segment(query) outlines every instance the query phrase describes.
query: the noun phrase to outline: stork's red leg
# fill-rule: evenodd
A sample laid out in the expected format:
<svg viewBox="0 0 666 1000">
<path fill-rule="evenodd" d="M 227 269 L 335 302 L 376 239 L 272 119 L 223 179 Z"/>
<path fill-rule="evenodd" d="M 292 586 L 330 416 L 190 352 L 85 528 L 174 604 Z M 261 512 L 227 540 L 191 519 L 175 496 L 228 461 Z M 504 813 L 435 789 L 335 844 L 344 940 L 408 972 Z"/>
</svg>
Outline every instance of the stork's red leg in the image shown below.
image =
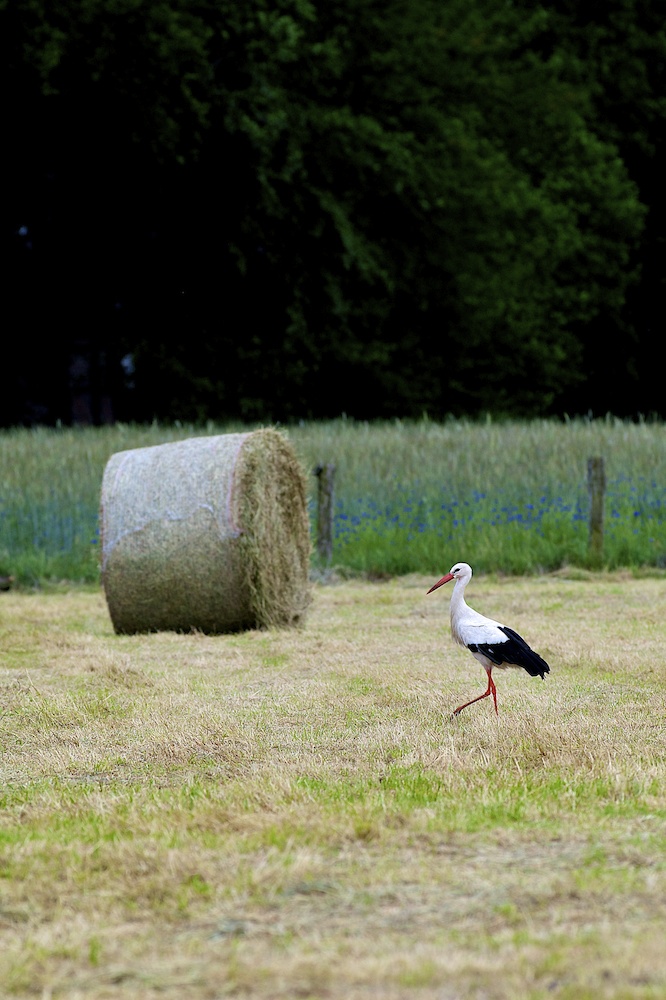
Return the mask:
<svg viewBox="0 0 666 1000">
<path fill-rule="evenodd" d="M 488 688 L 484 693 L 458 707 L 452 714 L 452 717 L 457 716 L 463 709 L 476 702 L 492 694 L 493 697 L 496 714 L 498 714 L 496 692 L 496 688 L 492 676 L 491 670 L 488 670 Z"/>
</svg>

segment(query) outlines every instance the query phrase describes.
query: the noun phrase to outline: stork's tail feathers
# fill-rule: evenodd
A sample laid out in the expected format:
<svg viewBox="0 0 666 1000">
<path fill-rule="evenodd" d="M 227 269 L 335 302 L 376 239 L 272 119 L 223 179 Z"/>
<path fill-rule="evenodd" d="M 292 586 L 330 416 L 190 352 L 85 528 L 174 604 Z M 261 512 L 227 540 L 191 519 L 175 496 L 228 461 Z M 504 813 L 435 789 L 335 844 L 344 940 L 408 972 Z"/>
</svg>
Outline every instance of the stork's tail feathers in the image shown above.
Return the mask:
<svg viewBox="0 0 666 1000">
<path fill-rule="evenodd" d="M 508 626 L 501 626 L 501 631 L 505 633 L 512 642 L 513 648 L 519 647 L 520 651 L 520 656 L 516 658 L 513 662 L 522 667 L 532 676 L 539 676 L 543 679 L 545 675 L 550 672 L 550 668 L 547 662 L 527 644 L 521 636 Z"/>
</svg>

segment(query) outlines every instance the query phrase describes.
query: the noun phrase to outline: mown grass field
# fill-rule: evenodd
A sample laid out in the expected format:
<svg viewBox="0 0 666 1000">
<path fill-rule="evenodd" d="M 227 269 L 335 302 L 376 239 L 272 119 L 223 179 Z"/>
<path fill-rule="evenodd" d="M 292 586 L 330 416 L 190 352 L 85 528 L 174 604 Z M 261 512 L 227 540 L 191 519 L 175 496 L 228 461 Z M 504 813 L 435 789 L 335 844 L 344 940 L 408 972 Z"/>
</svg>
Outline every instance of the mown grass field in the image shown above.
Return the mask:
<svg viewBox="0 0 666 1000">
<path fill-rule="evenodd" d="M 656 568 L 648 576 L 563 570 L 530 578 L 476 575 L 467 593 L 471 605 L 516 627 L 552 665 L 545 682 L 514 670 L 497 674 L 499 718 L 486 699 L 451 720 L 450 710 L 486 686 L 482 668 L 449 638 L 447 588 L 425 597 L 433 576 L 409 573 L 382 583 L 352 580 L 316 584 L 310 613 L 302 630 L 216 636 L 190 635 L 114 636 L 102 593 L 95 586 L 0 593 L 0 997 L 104 1000 L 138 998 L 414 998 L 433 1000 L 528 998 L 655 1000 L 666 995 L 666 673 L 666 575 Z M 437 568 L 440 574 L 465 553 L 457 551 Z"/>
</svg>

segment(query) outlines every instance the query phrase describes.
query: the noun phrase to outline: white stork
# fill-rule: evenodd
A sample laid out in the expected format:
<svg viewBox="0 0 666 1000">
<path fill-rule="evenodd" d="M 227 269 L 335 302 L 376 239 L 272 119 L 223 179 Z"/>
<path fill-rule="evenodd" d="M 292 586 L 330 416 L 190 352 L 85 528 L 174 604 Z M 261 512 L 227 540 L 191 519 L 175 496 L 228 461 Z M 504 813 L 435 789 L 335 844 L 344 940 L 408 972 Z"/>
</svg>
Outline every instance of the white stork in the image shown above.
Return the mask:
<svg viewBox="0 0 666 1000">
<path fill-rule="evenodd" d="M 492 678 L 492 668 L 522 667 L 532 676 L 543 676 L 550 671 L 548 663 L 528 645 L 520 635 L 507 626 L 480 614 L 468 606 L 464 598 L 465 589 L 472 577 L 472 569 L 467 563 L 461 562 L 454 565 L 449 572 L 430 588 L 428 594 L 452 580 L 456 581 L 450 603 L 451 632 L 455 641 L 469 649 L 477 660 L 482 664 L 488 675 L 488 688 L 484 693 L 461 705 L 451 715 L 456 717 L 464 708 L 492 694 L 496 711 L 498 715 L 495 683 Z"/>
</svg>

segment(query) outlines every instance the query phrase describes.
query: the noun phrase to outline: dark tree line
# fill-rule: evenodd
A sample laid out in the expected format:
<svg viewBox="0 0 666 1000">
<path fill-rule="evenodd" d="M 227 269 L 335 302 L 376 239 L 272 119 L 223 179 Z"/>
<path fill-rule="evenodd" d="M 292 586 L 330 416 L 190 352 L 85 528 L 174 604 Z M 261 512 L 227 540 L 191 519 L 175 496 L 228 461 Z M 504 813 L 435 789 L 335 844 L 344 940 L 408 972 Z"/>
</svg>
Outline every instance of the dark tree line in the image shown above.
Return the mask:
<svg viewBox="0 0 666 1000">
<path fill-rule="evenodd" d="M 0 424 L 167 419 L 282 420 L 350 415 L 360 418 L 491 413 L 522 416 L 597 413 L 666 415 L 657 363 L 664 289 L 664 148 L 666 31 L 655 5 L 635 0 L 545 2 L 340 0 L 334 4 L 295 0 L 0 0 L 0 59 L 4 181 L 2 323 L 7 344 Z"/>
</svg>

